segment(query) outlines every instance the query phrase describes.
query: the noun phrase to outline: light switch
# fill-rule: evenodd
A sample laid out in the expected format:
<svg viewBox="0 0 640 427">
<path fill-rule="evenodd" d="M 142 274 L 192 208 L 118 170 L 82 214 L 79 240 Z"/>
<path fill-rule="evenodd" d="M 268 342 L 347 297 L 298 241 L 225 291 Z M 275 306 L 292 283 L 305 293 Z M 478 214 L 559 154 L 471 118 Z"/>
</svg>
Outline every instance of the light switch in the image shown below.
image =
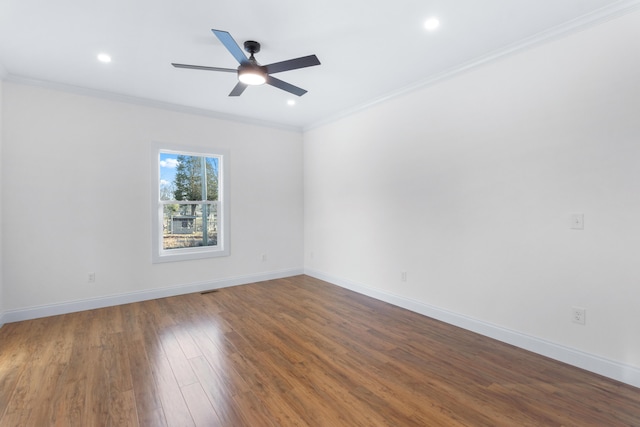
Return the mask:
<svg viewBox="0 0 640 427">
<path fill-rule="evenodd" d="M 584 214 L 572 214 L 571 217 L 571 228 L 574 229 L 579 230 L 583 230 L 584 228 Z"/>
</svg>

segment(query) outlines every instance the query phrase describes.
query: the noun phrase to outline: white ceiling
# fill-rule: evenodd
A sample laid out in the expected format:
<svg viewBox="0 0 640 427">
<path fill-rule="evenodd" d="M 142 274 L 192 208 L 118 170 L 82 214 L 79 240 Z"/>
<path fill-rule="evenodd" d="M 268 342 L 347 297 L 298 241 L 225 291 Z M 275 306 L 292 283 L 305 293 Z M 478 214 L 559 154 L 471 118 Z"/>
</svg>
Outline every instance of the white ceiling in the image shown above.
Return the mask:
<svg viewBox="0 0 640 427">
<path fill-rule="evenodd" d="M 280 0 L 268 2 L 256 0 L 55 0 L 1 0 L 0 5 L 0 62 L 3 78 L 10 81 L 34 82 L 162 103 L 295 128 L 308 128 L 465 68 L 639 8 L 640 0 L 397 0 L 393 1 L 349 0 Z M 299 98 L 270 86 L 249 87 L 241 97 L 227 97 L 236 82 L 235 74 L 172 68 L 171 62 L 231 68 L 237 68 L 235 60 L 211 32 L 212 28 L 229 31 L 241 47 L 245 40 L 258 40 L 263 50 L 256 55 L 259 62 L 266 64 L 315 53 L 323 65 L 278 74 L 278 78 L 310 91 Z M 423 23 L 429 16 L 437 16 L 442 24 L 438 31 L 431 33 L 424 30 Z M 96 54 L 108 52 L 114 60 L 108 64 L 97 62 Z M 296 106 L 287 106 L 288 99 L 296 99 Z"/>
</svg>

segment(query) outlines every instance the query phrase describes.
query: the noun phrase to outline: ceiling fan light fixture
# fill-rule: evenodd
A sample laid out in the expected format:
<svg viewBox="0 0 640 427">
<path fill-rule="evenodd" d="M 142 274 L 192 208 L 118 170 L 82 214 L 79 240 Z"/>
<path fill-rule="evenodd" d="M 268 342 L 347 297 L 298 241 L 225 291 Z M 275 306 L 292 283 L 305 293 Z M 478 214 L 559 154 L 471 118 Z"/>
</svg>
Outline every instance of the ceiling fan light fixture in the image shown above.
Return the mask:
<svg viewBox="0 0 640 427">
<path fill-rule="evenodd" d="M 242 68 L 242 66 L 238 71 L 238 77 L 239 81 L 245 84 L 250 85 L 260 85 L 266 83 L 266 73 L 259 68 L 253 67 Z"/>
</svg>

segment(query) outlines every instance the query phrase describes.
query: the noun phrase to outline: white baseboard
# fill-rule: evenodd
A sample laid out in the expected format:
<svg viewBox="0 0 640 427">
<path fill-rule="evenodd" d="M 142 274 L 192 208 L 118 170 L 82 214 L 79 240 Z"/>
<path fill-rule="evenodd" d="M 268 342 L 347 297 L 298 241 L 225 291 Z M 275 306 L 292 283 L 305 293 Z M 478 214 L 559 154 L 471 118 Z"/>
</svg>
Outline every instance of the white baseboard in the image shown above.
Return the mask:
<svg viewBox="0 0 640 427">
<path fill-rule="evenodd" d="M 406 309 L 444 322 L 550 358 L 633 386 L 640 388 L 640 368 L 610 360 L 528 335 L 433 306 L 421 302 L 368 287 L 352 281 L 334 277 L 312 269 L 305 269 L 304 274 Z"/>
<path fill-rule="evenodd" d="M 0 327 L 5 323 L 14 322 L 75 312 L 143 301 L 203 291 L 213 289 L 218 289 L 233 286 L 288 277 L 303 274 L 303 269 L 290 269 L 285 270 L 213 280 L 134 292 L 103 297 L 73 301 L 6 311 L 0 317 Z"/>
</svg>

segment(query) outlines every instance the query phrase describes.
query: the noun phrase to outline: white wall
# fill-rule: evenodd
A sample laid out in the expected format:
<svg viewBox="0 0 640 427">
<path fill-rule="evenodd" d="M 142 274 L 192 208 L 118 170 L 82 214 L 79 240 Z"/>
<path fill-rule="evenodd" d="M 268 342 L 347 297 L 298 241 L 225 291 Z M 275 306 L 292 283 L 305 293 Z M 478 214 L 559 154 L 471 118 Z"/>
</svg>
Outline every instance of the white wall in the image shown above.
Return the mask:
<svg viewBox="0 0 640 427">
<path fill-rule="evenodd" d="M 4 286 L 4 306 L 12 321 L 35 314 L 14 314 L 30 308 L 135 293 L 145 296 L 168 287 L 234 283 L 302 271 L 303 234 L 302 135 L 298 132 L 263 127 L 135 105 L 14 83 L 4 82 L 3 196 Z M 151 265 L 151 141 L 224 148 L 230 151 L 231 183 L 231 257 Z M 96 272 L 96 284 L 87 284 L 88 272 Z M 261 260 L 261 253 L 267 254 L 267 262 Z"/>
<path fill-rule="evenodd" d="M 622 367 L 640 386 L 640 261 L 640 56 L 640 14 L 635 13 L 454 77 L 305 133 L 305 268 L 308 273 L 380 297 L 440 313 L 467 325 L 474 324 L 543 345 L 551 343 L 556 349 Z M 586 307 L 586 326 L 570 322 L 571 306 Z M 571 213 L 585 213 L 585 229 L 579 232 L 568 227 Z M 401 271 L 407 271 L 407 282 L 401 281 Z"/>
</svg>

